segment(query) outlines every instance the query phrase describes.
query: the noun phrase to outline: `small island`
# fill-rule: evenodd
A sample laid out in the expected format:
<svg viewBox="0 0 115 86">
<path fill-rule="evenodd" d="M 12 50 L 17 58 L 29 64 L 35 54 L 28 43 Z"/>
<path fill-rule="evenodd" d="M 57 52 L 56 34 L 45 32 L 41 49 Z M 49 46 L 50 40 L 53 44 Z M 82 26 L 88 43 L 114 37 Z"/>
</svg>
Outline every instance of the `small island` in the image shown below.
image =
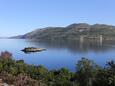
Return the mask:
<svg viewBox="0 0 115 86">
<path fill-rule="evenodd" d="M 31 47 L 27 47 L 25 48 L 21 51 L 28 52 L 37 52 L 42 51 L 47 49 L 41 48 Z"/>
</svg>

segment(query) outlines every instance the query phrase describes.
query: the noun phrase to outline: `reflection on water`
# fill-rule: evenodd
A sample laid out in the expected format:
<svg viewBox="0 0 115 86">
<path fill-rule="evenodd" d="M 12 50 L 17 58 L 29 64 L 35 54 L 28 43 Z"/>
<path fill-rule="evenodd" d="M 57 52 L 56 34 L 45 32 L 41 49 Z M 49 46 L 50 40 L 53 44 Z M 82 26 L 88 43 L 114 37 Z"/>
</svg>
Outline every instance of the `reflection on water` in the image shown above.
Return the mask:
<svg viewBox="0 0 115 86">
<path fill-rule="evenodd" d="M 15 39 L 0 39 L 0 51 L 4 51 L 6 50 L 12 53 L 13 54 L 13 58 L 17 60 L 23 59 L 26 63 L 31 64 L 38 65 L 42 65 L 48 68 L 49 69 L 58 69 L 64 67 L 65 67 L 73 71 L 75 70 L 75 66 L 76 62 L 82 58 L 83 57 L 85 57 L 89 59 L 93 60 L 98 64 L 102 66 L 106 64 L 106 60 L 107 61 L 111 59 L 115 60 L 115 41 L 103 41 L 101 44 L 99 41 L 93 40 L 84 40 L 83 42 L 79 41 L 71 40 L 72 41 L 68 40 L 33 40 Z M 26 47 L 32 47 L 43 48 L 47 49 L 46 51 L 33 53 L 27 54 L 26 54 L 20 50 Z"/>
<path fill-rule="evenodd" d="M 65 49 L 65 48 L 69 50 L 73 53 L 79 52 L 80 53 L 88 52 L 89 51 L 98 52 L 102 52 L 107 51 L 113 49 L 115 49 L 115 41 L 103 41 L 103 43 L 101 43 L 97 40 L 86 40 L 83 42 L 81 42 L 77 40 L 26 40 L 29 42 L 34 44 L 35 45 L 46 46 L 44 47 L 49 48 L 62 49 L 60 48 L 64 49 Z"/>
</svg>

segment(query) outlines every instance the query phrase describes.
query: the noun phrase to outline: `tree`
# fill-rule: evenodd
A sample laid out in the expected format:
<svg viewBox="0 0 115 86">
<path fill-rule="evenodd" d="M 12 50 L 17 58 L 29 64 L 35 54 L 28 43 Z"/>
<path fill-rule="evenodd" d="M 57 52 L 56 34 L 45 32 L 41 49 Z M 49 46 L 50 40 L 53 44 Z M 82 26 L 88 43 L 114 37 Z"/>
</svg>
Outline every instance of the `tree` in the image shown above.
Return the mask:
<svg viewBox="0 0 115 86">
<path fill-rule="evenodd" d="M 92 86 L 92 83 L 94 78 L 96 74 L 97 69 L 98 71 L 98 66 L 92 61 L 85 58 L 82 58 L 81 61 L 80 59 L 76 65 L 76 73 L 75 78 L 76 76 L 76 80 L 80 85 L 81 86 Z"/>
</svg>

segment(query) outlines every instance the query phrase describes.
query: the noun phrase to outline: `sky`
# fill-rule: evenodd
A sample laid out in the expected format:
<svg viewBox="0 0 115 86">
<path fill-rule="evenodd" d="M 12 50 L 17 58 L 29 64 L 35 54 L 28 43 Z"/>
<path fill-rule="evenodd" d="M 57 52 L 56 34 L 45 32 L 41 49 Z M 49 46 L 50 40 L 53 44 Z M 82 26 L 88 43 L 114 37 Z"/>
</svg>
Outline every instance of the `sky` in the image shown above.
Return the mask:
<svg viewBox="0 0 115 86">
<path fill-rule="evenodd" d="M 12 36 L 24 34 L 28 32 L 32 31 L 38 28 L 48 27 L 50 26 L 57 27 L 64 26 L 68 26 L 69 24 L 76 23 L 86 23 L 93 24 L 97 23 L 104 24 L 115 25 L 115 0 L 0 0 L 0 37 L 7 36 Z"/>
</svg>

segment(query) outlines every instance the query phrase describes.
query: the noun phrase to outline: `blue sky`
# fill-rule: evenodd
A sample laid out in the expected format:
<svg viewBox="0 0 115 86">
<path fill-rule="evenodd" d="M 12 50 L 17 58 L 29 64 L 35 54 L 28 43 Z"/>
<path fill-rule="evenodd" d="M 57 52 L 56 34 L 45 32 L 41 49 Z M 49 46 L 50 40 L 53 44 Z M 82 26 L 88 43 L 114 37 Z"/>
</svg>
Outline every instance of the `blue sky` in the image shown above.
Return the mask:
<svg viewBox="0 0 115 86">
<path fill-rule="evenodd" d="M 51 26 L 66 26 L 73 23 L 90 23 L 88 24 L 102 23 L 106 24 L 115 25 L 115 0 L 0 0 L 0 36 L 12 36 L 26 33 L 31 31 L 37 28 L 39 28 Z"/>
</svg>

